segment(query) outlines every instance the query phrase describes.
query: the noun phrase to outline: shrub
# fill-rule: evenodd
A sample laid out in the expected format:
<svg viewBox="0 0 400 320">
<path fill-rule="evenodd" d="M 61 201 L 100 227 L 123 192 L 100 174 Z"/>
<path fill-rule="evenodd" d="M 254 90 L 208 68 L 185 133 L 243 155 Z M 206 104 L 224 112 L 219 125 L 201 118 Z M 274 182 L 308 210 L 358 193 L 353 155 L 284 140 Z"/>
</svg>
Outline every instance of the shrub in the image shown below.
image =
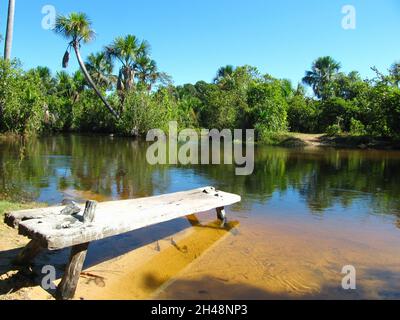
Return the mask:
<svg viewBox="0 0 400 320">
<path fill-rule="evenodd" d="M 131 136 L 139 136 L 137 135 L 145 136 L 149 130 L 159 128 L 163 130 L 167 129 L 168 122 L 173 118 L 172 115 L 176 110 L 174 104 L 171 100 L 172 98 L 167 94 L 165 92 L 152 95 L 139 92 L 131 92 L 127 97 L 124 106 L 124 111 L 120 120 L 117 125 L 117 129 L 120 134 Z"/>
<path fill-rule="evenodd" d="M 350 132 L 352 135 L 359 136 L 366 135 L 366 131 L 365 127 L 362 122 L 353 118 L 351 120 L 350 128 Z"/>
<path fill-rule="evenodd" d="M 287 130 L 287 103 L 282 91 L 279 83 L 275 81 L 268 83 L 256 83 L 251 86 L 248 93 L 248 103 L 250 111 L 250 116 L 252 120 L 252 125 L 263 134 L 266 132 L 281 132 Z"/>
<path fill-rule="evenodd" d="M 46 99 L 45 95 L 42 90 L 40 79 L 37 75 L 30 73 L 24 73 L 19 67 L 17 62 L 10 62 L 0 59 L 0 125 L 1 131 L 15 132 L 19 134 L 34 134 L 39 133 L 43 130 L 43 126 L 45 117 Z"/>
<path fill-rule="evenodd" d="M 288 121 L 289 127 L 291 131 L 296 132 L 308 133 L 316 131 L 316 111 L 314 105 L 311 101 L 307 101 L 304 97 L 300 95 L 296 95 L 289 101 L 288 114 Z"/>
<path fill-rule="evenodd" d="M 326 130 L 326 134 L 330 136 L 333 136 L 338 135 L 342 133 L 342 130 L 340 126 L 341 125 L 335 124 L 328 126 Z"/>
<path fill-rule="evenodd" d="M 71 129 L 76 131 L 89 132 L 113 132 L 115 128 L 115 120 L 104 106 L 102 102 L 95 93 L 94 91 L 90 90 L 85 90 L 81 95 L 79 99 L 73 104 L 72 109 L 72 125 Z"/>
</svg>

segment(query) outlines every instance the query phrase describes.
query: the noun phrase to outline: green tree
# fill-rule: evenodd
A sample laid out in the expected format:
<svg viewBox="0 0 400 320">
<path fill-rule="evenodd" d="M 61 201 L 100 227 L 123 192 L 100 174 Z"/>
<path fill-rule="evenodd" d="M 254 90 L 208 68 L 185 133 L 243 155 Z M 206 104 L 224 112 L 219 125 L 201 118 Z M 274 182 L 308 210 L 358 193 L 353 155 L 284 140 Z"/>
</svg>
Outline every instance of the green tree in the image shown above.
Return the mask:
<svg viewBox="0 0 400 320">
<path fill-rule="evenodd" d="M 137 61 L 139 57 L 144 58 L 148 57 L 150 48 L 149 44 L 145 41 L 140 42 L 136 36 L 132 35 L 128 35 L 124 37 L 117 37 L 112 44 L 106 47 L 106 52 L 109 58 L 114 61 L 118 61 L 121 65 L 118 74 L 117 90 L 119 91 L 121 102 L 123 102 L 126 95 L 135 85 L 135 79 L 138 69 Z"/>
<path fill-rule="evenodd" d="M 284 92 L 282 89 L 280 81 L 276 80 L 265 83 L 253 83 L 248 92 L 248 104 L 251 111 L 250 112 L 251 117 L 254 128 L 258 131 L 258 136 L 262 138 L 269 134 L 269 133 L 282 132 L 287 130 L 287 110 L 288 106 L 285 97 Z"/>
<path fill-rule="evenodd" d="M 105 106 L 115 119 L 119 119 L 119 115 L 111 106 L 97 87 L 90 75 L 81 57 L 80 50 L 81 43 L 87 43 L 94 39 L 95 34 L 91 26 L 91 23 L 86 14 L 82 13 L 72 13 L 67 16 L 59 15 L 56 20 L 55 28 L 55 32 L 70 40 L 66 54 L 65 53 L 63 61 L 64 66 L 68 65 L 69 54 L 68 49 L 72 47 L 74 51 L 81 69 L 88 83 L 94 90 Z"/>
<path fill-rule="evenodd" d="M 316 116 L 317 114 L 314 101 L 310 99 L 306 99 L 302 94 L 296 94 L 289 100 L 288 105 L 288 123 L 290 130 L 294 132 L 311 133 L 316 131 Z"/>
<path fill-rule="evenodd" d="M 154 85 L 158 82 L 165 84 L 171 83 L 171 78 L 165 73 L 159 71 L 157 65 L 156 61 L 151 59 L 148 55 L 142 55 L 137 58 L 136 62 L 137 70 L 137 76 L 139 83 L 145 87 L 147 91 L 151 91 Z"/>
<path fill-rule="evenodd" d="M 45 119 L 46 105 L 46 98 L 45 93 L 41 84 L 41 80 L 37 73 L 31 72 L 24 73 L 15 62 L 10 62 L 6 60 L 0 59 L 0 130 L 4 132 L 12 132 L 20 134 L 33 134 L 40 133 L 43 129 L 43 124 Z"/>
<path fill-rule="evenodd" d="M 332 83 L 341 67 L 340 63 L 336 61 L 330 56 L 327 56 L 319 58 L 313 62 L 312 67 L 310 71 L 306 71 L 306 74 L 302 81 L 307 85 L 311 86 L 316 96 L 324 100 L 332 96 Z"/>
<path fill-rule="evenodd" d="M 98 52 L 100 53 L 91 54 L 88 56 L 85 64 L 87 69 L 95 84 L 99 87 L 105 88 L 106 89 L 110 89 L 116 80 L 115 76 L 112 73 L 114 67 L 112 61 L 108 57 L 105 52 Z"/>
<path fill-rule="evenodd" d="M 393 63 L 389 70 L 391 81 L 393 84 L 394 85 L 398 87 L 400 86 L 400 62 L 395 62 L 397 63 Z"/>
<path fill-rule="evenodd" d="M 231 89 L 234 85 L 234 75 L 235 69 L 236 68 L 231 65 L 226 65 L 226 66 L 219 68 L 213 82 L 221 87 L 221 88 L 226 89 Z"/>
</svg>

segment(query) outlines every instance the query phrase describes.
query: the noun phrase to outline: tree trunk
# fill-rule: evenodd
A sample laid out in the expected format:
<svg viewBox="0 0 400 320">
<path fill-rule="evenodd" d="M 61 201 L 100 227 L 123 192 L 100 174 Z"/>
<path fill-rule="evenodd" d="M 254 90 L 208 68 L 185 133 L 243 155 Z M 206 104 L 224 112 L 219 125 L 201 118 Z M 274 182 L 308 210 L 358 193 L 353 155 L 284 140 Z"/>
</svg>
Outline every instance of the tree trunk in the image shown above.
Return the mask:
<svg viewBox="0 0 400 320">
<path fill-rule="evenodd" d="M 79 47 L 79 43 L 77 42 L 76 41 L 73 45 L 74 50 L 77 57 L 78 62 L 83 73 L 86 79 L 90 85 L 95 91 L 106 107 L 117 120 L 120 118 L 118 114 L 109 104 L 97 87 L 89 74 L 83 61 L 80 54 Z"/>
<path fill-rule="evenodd" d="M 14 20 L 15 6 L 15 0 L 9 0 L 8 15 L 7 25 L 6 36 L 5 44 L 4 57 L 6 60 L 10 60 L 11 56 L 12 43 L 13 39 Z"/>
</svg>

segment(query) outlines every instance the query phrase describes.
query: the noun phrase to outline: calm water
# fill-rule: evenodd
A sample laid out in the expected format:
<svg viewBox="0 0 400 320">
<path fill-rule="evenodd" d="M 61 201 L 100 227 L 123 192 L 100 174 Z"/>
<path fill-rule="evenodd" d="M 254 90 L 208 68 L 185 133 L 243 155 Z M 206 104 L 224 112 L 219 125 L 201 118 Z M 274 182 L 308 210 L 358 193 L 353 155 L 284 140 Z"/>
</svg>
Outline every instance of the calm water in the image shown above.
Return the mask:
<svg viewBox="0 0 400 320">
<path fill-rule="evenodd" d="M 187 270 L 176 275 L 177 280 L 157 296 L 163 298 L 395 298 L 400 298 L 400 153 L 392 151 L 370 151 L 323 149 L 288 149 L 268 147 L 256 147 L 254 175 L 245 177 L 235 176 L 234 166 L 149 166 L 145 157 L 146 145 L 124 138 L 77 136 L 58 136 L 25 142 L 8 140 L 0 142 L 0 198 L 32 200 L 54 204 L 60 203 L 65 199 L 83 200 L 88 199 L 104 200 L 133 198 L 184 190 L 210 185 L 225 191 L 240 194 L 243 202 L 230 208 L 228 214 L 240 223 L 237 230 L 198 259 L 194 259 Z M 94 247 L 88 261 L 90 267 L 110 256 L 140 247 L 141 243 L 136 236 L 125 236 L 115 240 L 120 242 L 116 251 L 110 239 Z M 155 227 L 145 244 L 190 227 L 182 218 L 161 228 Z M 341 288 L 341 267 L 351 264 L 357 268 L 357 290 L 347 292 Z M 192 291 L 193 284 L 204 289 Z M 143 229 L 140 240 L 147 233 Z"/>
</svg>

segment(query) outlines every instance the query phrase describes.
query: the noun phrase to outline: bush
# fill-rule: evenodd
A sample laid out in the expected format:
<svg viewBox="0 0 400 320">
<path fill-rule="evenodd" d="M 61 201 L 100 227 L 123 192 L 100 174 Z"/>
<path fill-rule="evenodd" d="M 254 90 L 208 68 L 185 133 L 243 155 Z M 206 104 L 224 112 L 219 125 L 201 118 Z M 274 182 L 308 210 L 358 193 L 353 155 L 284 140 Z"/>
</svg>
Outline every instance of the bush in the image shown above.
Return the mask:
<svg viewBox="0 0 400 320">
<path fill-rule="evenodd" d="M 248 103 L 250 111 L 251 125 L 259 131 L 261 135 L 265 135 L 266 132 L 280 132 L 287 131 L 288 124 L 287 121 L 287 103 L 282 91 L 280 85 L 276 80 L 270 83 L 256 83 L 251 86 L 248 93 Z"/>
<path fill-rule="evenodd" d="M 120 120 L 117 126 L 118 133 L 129 136 L 145 136 L 150 129 L 159 129 L 166 130 L 170 120 L 177 118 L 172 115 L 176 114 L 176 106 L 172 97 L 165 91 L 152 95 L 141 92 L 131 92 L 127 97 L 124 104 L 124 111 Z"/>
<path fill-rule="evenodd" d="M 294 132 L 308 133 L 315 132 L 317 127 L 316 122 L 316 116 L 317 114 L 314 105 L 311 101 L 307 101 L 304 97 L 300 95 L 296 95 L 289 101 L 288 114 L 288 122 L 290 130 Z"/>
<path fill-rule="evenodd" d="M 350 121 L 356 113 L 356 108 L 354 104 L 350 101 L 345 100 L 341 98 L 334 98 L 321 102 L 319 107 L 318 122 L 319 131 L 326 132 L 329 127 L 335 124 L 341 125 L 344 130 L 347 131 L 350 129 Z M 340 123 L 337 121 L 340 120 Z"/>
<path fill-rule="evenodd" d="M 115 128 L 115 120 L 110 113 L 104 106 L 103 102 L 99 99 L 95 92 L 91 90 L 87 90 L 82 93 L 79 99 L 73 104 L 72 109 L 72 125 L 71 129 L 75 131 L 90 132 L 113 132 Z"/>
<path fill-rule="evenodd" d="M 341 125 L 335 124 L 328 126 L 326 130 L 326 134 L 330 136 L 333 136 L 338 135 L 342 133 L 342 130 L 340 126 Z"/>
<path fill-rule="evenodd" d="M 351 120 L 350 129 L 350 133 L 353 135 L 358 136 L 367 135 L 365 127 L 362 122 L 353 118 Z"/>
<path fill-rule="evenodd" d="M 6 131 L 21 134 L 34 134 L 39 133 L 43 130 L 46 111 L 46 98 L 41 86 L 41 80 L 37 75 L 30 73 L 24 73 L 18 66 L 17 62 L 10 62 L 0 59 L 0 127 L 2 132 Z"/>
</svg>

